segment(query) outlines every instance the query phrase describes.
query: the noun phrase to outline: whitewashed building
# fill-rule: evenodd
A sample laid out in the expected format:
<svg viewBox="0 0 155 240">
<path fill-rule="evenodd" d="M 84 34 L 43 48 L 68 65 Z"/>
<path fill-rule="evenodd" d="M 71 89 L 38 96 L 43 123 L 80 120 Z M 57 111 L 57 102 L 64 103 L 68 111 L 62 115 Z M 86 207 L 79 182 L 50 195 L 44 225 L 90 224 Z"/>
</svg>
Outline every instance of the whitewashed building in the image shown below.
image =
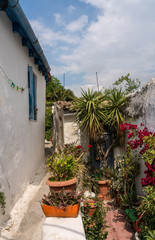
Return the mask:
<svg viewBox="0 0 155 240">
<path fill-rule="evenodd" d="M 45 122 L 45 95 L 46 83 L 49 79 L 50 75 L 50 68 L 38 41 L 28 21 L 17 0 L 10 0 L 8 1 L 0 1 L 0 183 L 2 187 L 0 190 L 5 193 L 6 201 L 6 215 L 8 214 L 16 202 L 20 197 L 30 182 L 39 165 L 44 159 L 44 144 Z M 4 219 L 0 210 L 0 223 Z"/>
</svg>

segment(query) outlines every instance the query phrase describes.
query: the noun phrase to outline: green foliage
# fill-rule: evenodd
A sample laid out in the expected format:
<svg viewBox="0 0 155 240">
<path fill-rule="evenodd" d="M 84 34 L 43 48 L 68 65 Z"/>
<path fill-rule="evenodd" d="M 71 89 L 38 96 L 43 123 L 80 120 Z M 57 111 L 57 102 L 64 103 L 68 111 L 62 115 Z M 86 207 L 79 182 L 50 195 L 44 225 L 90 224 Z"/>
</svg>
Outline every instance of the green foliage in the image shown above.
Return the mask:
<svg viewBox="0 0 155 240">
<path fill-rule="evenodd" d="M 141 214 L 140 220 L 141 218 L 140 227 L 140 236 L 142 239 L 146 239 L 145 237 L 149 230 L 154 230 L 155 222 L 155 187 L 153 186 L 147 186 L 144 191 L 146 194 L 142 199 L 141 203 L 137 210 L 138 210 L 138 213 Z"/>
<path fill-rule="evenodd" d="M 71 205 L 75 205 L 79 203 L 82 196 L 82 193 L 78 193 L 74 192 L 73 193 L 65 191 L 66 190 L 63 190 L 59 192 L 53 191 L 51 191 L 48 195 L 47 197 L 45 194 L 43 200 L 42 198 L 42 203 L 46 205 L 55 206 L 53 207 L 62 208 L 64 211 L 65 209 L 65 208 Z"/>
<path fill-rule="evenodd" d="M 129 219 L 129 221 L 134 222 L 136 222 L 137 218 L 137 212 L 135 208 L 129 208 L 131 209 L 127 208 L 129 209 L 125 209 L 125 213 L 126 213 Z"/>
<path fill-rule="evenodd" d="M 6 204 L 4 192 L 1 192 L 0 190 L 0 203 L 2 211 L 2 214 L 5 214 L 5 208 Z M 1 184 L 0 187 L 1 189 Z"/>
<path fill-rule="evenodd" d="M 63 90 L 63 86 L 61 84 L 60 80 L 59 80 L 53 76 L 51 76 L 51 80 L 48 84 L 46 88 L 46 97 L 47 101 L 54 102 L 60 100 L 62 100 Z"/>
<path fill-rule="evenodd" d="M 94 192 L 96 194 L 100 193 L 99 192 L 99 188 L 98 183 L 95 178 L 92 177 L 88 169 L 86 167 L 86 171 L 84 171 L 82 181 L 83 179 L 82 184 L 83 188 L 89 191 L 90 192 Z"/>
<path fill-rule="evenodd" d="M 155 240 L 155 230 L 149 230 L 146 236 L 145 235 L 146 240 Z"/>
<path fill-rule="evenodd" d="M 139 199 L 136 194 L 135 189 L 134 191 L 133 187 L 132 185 L 130 191 L 126 192 L 125 191 L 123 195 L 120 195 L 121 201 L 121 207 L 124 208 L 131 208 L 136 207 L 139 203 Z"/>
<path fill-rule="evenodd" d="M 122 205 L 125 207 L 131 206 L 138 202 L 138 199 L 135 193 L 134 187 L 135 189 L 134 183 L 135 179 L 139 173 L 140 169 L 140 167 L 138 159 L 137 160 L 136 156 L 133 156 L 131 151 L 129 148 L 127 152 L 125 155 L 121 156 L 117 159 L 116 165 L 116 169 L 114 170 L 114 174 L 111 180 L 112 180 L 112 184 L 110 185 L 111 189 L 111 195 L 114 196 L 120 193 Z M 121 194 L 123 193 L 124 195 Z"/>
<path fill-rule="evenodd" d="M 110 128 L 114 128 L 116 131 L 118 137 L 120 134 L 120 125 L 123 121 L 124 122 L 125 115 L 124 112 L 124 107 L 127 102 L 127 99 L 122 90 L 122 89 L 113 88 L 111 89 L 105 90 L 105 100 L 107 101 L 104 105 L 103 111 L 105 116 L 106 116 L 106 124 L 110 126 Z"/>
<path fill-rule="evenodd" d="M 131 187 L 133 186 L 135 179 L 138 175 L 140 171 L 140 165 L 138 159 L 138 157 L 137 156 L 133 156 L 133 154 L 131 150 L 132 149 L 128 149 L 126 154 L 124 156 L 123 174 L 124 182 L 124 192 L 126 193 L 127 191 L 131 191 Z"/>
<path fill-rule="evenodd" d="M 52 108 L 50 107 L 47 108 L 46 106 L 45 117 L 45 137 L 48 141 L 49 140 L 52 138 Z"/>
<path fill-rule="evenodd" d="M 117 86 L 120 85 L 122 86 L 124 82 L 124 89 L 125 87 L 124 93 L 127 94 L 128 94 L 135 91 L 136 90 L 140 87 L 140 81 L 137 79 L 133 79 L 133 81 L 130 77 L 129 79 L 130 74 L 129 73 L 125 76 L 121 76 L 121 78 L 120 78 L 116 81 L 115 81 L 113 85 Z"/>
<path fill-rule="evenodd" d="M 84 152 L 83 152 L 77 157 L 76 158 L 77 151 L 76 147 L 72 147 L 74 148 L 71 150 L 67 147 L 64 147 L 61 151 L 59 148 L 59 150 L 56 154 L 56 152 L 51 156 L 47 159 L 47 165 L 51 173 L 51 177 L 48 179 L 51 181 L 64 181 L 69 180 L 73 178 L 78 174 L 81 169 L 81 172 L 84 168 L 83 160 L 82 157 L 84 154 Z"/>
<path fill-rule="evenodd" d="M 116 164 L 116 168 L 113 171 L 113 175 L 111 179 L 112 183 L 111 181 L 110 188 L 110 193 L 112 197 L 114 197 L 118 195 L 118 193 L 123 193 L 124 191 L 124 183 L 123 172 L 124 160 L 123 156 L 117 156 L 115 159 Z"/>
<path fill-rule="evenodd" d="M 144 143 L 148 144 L 147 145 L 147 148 L 143 155 L 143 157 L 142 157 L 147 164 L 147 161 L 150 165 L 153 164 L 153 163 L 155 159 L 155 136 L 153 136 L 153 134 L 148 135 L 150 136 L 144 137 Z"/>
<path fill-rule="evenodd" d="M 95 170 L 93 176 L 97 181 L 102 180 L 111 180 L 111 179 L 113 176 L 113 171 L 106 167 L 102 167 L 104 168 L 97 169 Z"/>
<path fill-rule="evenodd" d="M 82 88 L 82 98 L 77 99 L 75 103 L 74 104 L 73 109 L 76 109 L 76 120 L 82 128 L 83 130 L 87 130 L 91 139 L 95 139 L 103 133 L 103 123 L 105 120 L 105 116 L 102 110 L 102 104 L 104 100 L 104 98 L 101 92 L 95 92 L 92 90 L 88 89 L 88 91 L 84 91 Z"/>
<path fill-rule="evenodd" d="M 48 84 L 46 88 L 46 100 L 51 103 L 51 106 L 53 102 L 58 101 L 72 101 L 75 97 L 73 92 L 69 89 L 66 90 L 62 85 L 59 79 L 58 79 L 53 76 L 51 76 L 51 80 Z"/>
<path fill-rule="evenodd" d="M 82 217 L 85 230 L 86 238 L 88 240 L 100 240 L 107 239 L 108 231 L 105 231 L 106 227 L 107 227 L 105 223 L 105 215 L 106 213 L 105 208 L 103 208 L 102 202 L 98 202 L 94 205 L 96 205 L 96 207 L 92 216 L 89 215 L 90 207 L 91 207 L 87 202 L 86 207 L 81 207 L 81 212 L 83 213 L 83 217 Z"/>
</svg>

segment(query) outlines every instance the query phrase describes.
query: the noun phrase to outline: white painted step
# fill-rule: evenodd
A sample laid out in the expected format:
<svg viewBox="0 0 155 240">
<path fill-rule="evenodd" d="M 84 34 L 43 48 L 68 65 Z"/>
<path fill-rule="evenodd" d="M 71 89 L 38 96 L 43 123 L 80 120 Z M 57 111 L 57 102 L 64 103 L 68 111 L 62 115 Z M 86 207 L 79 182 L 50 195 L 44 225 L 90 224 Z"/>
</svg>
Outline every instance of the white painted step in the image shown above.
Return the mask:
<svg viewBox="0 0 155 240">
<path fill-rule="evenodd" d="M 48 217 L 46 218 L 43 224 L 42 235 L 42 240 L 86 240 L 83 224 L 82 219 L 80 213 L 77 218 L 66 218 Z"/>
</svg>

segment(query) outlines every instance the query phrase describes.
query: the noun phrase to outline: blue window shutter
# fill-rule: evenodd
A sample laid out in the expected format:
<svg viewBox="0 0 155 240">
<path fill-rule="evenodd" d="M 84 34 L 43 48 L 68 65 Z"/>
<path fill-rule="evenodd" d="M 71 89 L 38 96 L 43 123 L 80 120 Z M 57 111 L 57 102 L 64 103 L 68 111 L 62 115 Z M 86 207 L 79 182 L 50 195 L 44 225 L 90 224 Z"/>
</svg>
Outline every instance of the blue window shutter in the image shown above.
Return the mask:
<svg viewBox="0 0 155 240">
<path fill-rule="evenodd" d="M 33 70 L 32 66 L 28 66 L 28 79 L 29 95 L 29 119 L 34 119 L 34 87 L 33 74 Z"/>
<path fill-rule="evenodd" d="M 37 106 L 36 97 L 36 93 L 37 85 L 36 87 L 37 82 L 36 77 L 33 73 L 33 92 L 34 106 L 34 111 L 35 109 L 34 116 L 34 120 L 37 120 L 37 110 L 36 112 Z"/>
</svg>

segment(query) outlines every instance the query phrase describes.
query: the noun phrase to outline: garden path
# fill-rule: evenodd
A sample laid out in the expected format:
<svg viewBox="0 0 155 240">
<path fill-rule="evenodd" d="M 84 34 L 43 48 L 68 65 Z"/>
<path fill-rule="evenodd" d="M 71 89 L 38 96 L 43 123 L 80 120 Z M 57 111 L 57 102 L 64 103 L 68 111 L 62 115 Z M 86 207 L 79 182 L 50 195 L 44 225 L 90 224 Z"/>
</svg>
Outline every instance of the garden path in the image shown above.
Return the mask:
<svg viewBox="0 0 155 240">
<path fill-rule="evenodd" d="M 135 239 L 134 235 L 134 231 L 132 227 L 128 221 L 127 222 L 126 217 L 121 210 L 119 210 L 117 206 L 116 207 L 114 201 L 109 201 L 111 202 L 105 202 L 105 206 L 109 208 L 109 210 L 106 214 L 106 223 L 108 227 L 109 225 L 108 231 L 108 235 L 107 240 L 133 240 Z"/>
</svg>

